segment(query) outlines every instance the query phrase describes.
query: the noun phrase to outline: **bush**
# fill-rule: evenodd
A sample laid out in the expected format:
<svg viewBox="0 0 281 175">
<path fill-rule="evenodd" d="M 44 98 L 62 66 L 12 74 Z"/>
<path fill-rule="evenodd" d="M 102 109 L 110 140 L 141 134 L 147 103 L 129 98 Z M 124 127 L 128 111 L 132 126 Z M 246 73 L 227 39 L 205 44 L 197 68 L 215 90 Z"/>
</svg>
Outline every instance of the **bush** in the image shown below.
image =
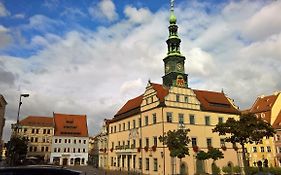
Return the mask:
<svg viewBox="0 0 281 175">
<path fill-rule="evenodd" d="M 214 163 L 212 163 L 212 175 L 219 175 L 220 173 L 220 168 Z"/>
<path fill-rule="evenodd" d="M 237 166 L 234 166 L 233 168 L 233 172 L 237 174 L 239 174 L 241 171 L 241 167 Z"/>
<path fill-rule="evenodd" d="M 232 168 L 231 166 L 224 166 L 223 168 L 222 166 L 222 171 L 226 174 L 232 174 L 233 173 Z"/>
</svg>

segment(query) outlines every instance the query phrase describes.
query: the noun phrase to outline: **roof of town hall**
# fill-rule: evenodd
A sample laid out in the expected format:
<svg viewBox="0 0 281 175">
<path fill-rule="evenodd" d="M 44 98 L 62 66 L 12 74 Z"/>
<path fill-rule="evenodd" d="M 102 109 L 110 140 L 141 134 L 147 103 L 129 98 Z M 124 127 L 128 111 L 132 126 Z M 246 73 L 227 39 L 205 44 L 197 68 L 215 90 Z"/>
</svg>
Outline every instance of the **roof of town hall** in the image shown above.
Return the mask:
<svg viewBox="0 0 281 175">
<path fill-rule="evenodd" d="M 21 123 L 19 124 L 23 126 L 27 126 L 44 127 L 53 127 L 54 125 L 53 121 L 53 117 L 37 116 L 29 116 L 25 118 L 18 123 Z"/>
<path fill-rule="evenodd" d="M 82 115 L 64 114 L 54 113 L 55 132 L 55 136 L 62 136 L 81 137 L 88 137 L 88 135 L 87 120 L 86 115 Z"/>
<path fill-rule="evenodd" d="M 207 91 L 203 90 L 193 90 L 201 104 L 201 109 L 204 111 L 208 111 L 225 113 L 238 114 L 240 113 L 238 109 L 237 109 L 231 104 L 227 98 L 224 93 L 220 92 Z M 140 106 L 143 98 L 143 94 L 139 96 L 134 98 L 127 101 L 123 107 L 116 113 L 114 117 L 111 121 L 112 122 L 122 119 L 140 112 Z M 169 89 L 164 87 L 163 85 L 154 83 L 151 83 L 152 86 L 155 91 L 156 89 L 156 96 L 159 98 L 160 102 L 164 102 L 165 98 L 168 94 L 169 93 Z"/>
</svg>

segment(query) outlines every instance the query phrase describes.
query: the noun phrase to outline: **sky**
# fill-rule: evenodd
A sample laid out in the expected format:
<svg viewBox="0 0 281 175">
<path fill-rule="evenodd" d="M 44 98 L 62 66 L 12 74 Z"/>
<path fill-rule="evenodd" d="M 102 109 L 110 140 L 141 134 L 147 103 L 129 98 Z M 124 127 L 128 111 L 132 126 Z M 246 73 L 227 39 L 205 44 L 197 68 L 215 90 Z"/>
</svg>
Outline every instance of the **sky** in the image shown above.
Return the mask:
<svg viewBox="0 0 281 175">
<path fill-rule="evenodd" d="M 169 20 L 169 0 L 55 0 L 0 0 L 0 92 L 5 98 L 8 103 L 5 116 L 4 139 L 9 140 L 11 124 L 16 121 L 20 93 L 29 93 L 30 97 L 22 99 L 23 103 L 20 112 L 20 120 L 29 115 L 42 116 L 53 116 L 53 112 L 69 114 L 87 114 L 89 132 L 91 136 L 98 133 L 105 118 L 113 118 L 114 114 L 130 99 L 143 93 L 148 80 L 157 83 L 161 83 L 164 72 L 163 58 L 167 55 L 167 45 Z M 189 87 L 195 89 L 222 91 L 235 101 L 236 105 L 243 109 L 249 108 L 260 94 L 268 95 L 281 90 L 281 1 L 269 0 L 245 1 L 209 0 L 175 0 L 175 12 L 181 40 L 181 52 L 186 58 L 185 69 L 189 76 Z"/>
</svg>

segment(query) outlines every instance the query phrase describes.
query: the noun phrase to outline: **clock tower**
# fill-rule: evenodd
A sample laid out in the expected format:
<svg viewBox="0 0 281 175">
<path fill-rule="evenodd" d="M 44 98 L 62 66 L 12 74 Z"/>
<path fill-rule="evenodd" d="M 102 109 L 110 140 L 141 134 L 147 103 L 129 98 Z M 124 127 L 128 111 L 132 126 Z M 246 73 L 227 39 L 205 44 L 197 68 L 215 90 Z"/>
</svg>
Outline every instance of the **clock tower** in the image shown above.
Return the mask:
<svg viewBox="0 0 281 175">
<path fill-rule="evenodd" d="M 170 21 L 169 30 L 169 37 L 166 42 L 168 47 L 168 51 L 167 56 L 163 59 L 165 67 L 165 75 L 161 78 L 163 78 L 163 85 L 167 87 L 175 86 L 179 87 L 183 87 L 187 88 L 188 86 L 188 76 L 185 72 L 184 68 L 185 58 L 180 52 L 180 44 L 181 40 L 178 36 L 178 27 L 176 23 L 176 17 L 174 14 L 174 0 L 171 0 L 171 9 L 169 23 Z"/>
</svg>

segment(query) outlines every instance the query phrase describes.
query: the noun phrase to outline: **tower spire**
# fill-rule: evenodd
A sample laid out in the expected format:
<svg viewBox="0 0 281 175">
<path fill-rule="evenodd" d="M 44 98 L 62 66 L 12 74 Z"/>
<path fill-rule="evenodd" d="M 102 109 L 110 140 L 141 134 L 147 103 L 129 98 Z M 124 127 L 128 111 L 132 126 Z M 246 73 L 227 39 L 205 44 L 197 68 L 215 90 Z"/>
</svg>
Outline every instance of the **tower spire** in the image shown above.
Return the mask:
<svg viewBox="0 0 281 175">
<path fill-rule="evenodd" d="M 169 27 L 169 36 L 166 42 L 168 47 L 168 51 L 167 56 L 163 59 L 165 66 L 165 75 L 161 78 L 163 78 L 163 85 L 167 87 L 173 86 L 184 87 L 188 87 L 188 76 L 185 72 L 184 67 L 185 58 L 180 52 L 180 46 L 181 40 L 178 36 L 178 27 L 176 23 L 177 21 L 176 17 L 174 13 L 174 0 L 170 0 L 170 8 Z"/>
</svg>

